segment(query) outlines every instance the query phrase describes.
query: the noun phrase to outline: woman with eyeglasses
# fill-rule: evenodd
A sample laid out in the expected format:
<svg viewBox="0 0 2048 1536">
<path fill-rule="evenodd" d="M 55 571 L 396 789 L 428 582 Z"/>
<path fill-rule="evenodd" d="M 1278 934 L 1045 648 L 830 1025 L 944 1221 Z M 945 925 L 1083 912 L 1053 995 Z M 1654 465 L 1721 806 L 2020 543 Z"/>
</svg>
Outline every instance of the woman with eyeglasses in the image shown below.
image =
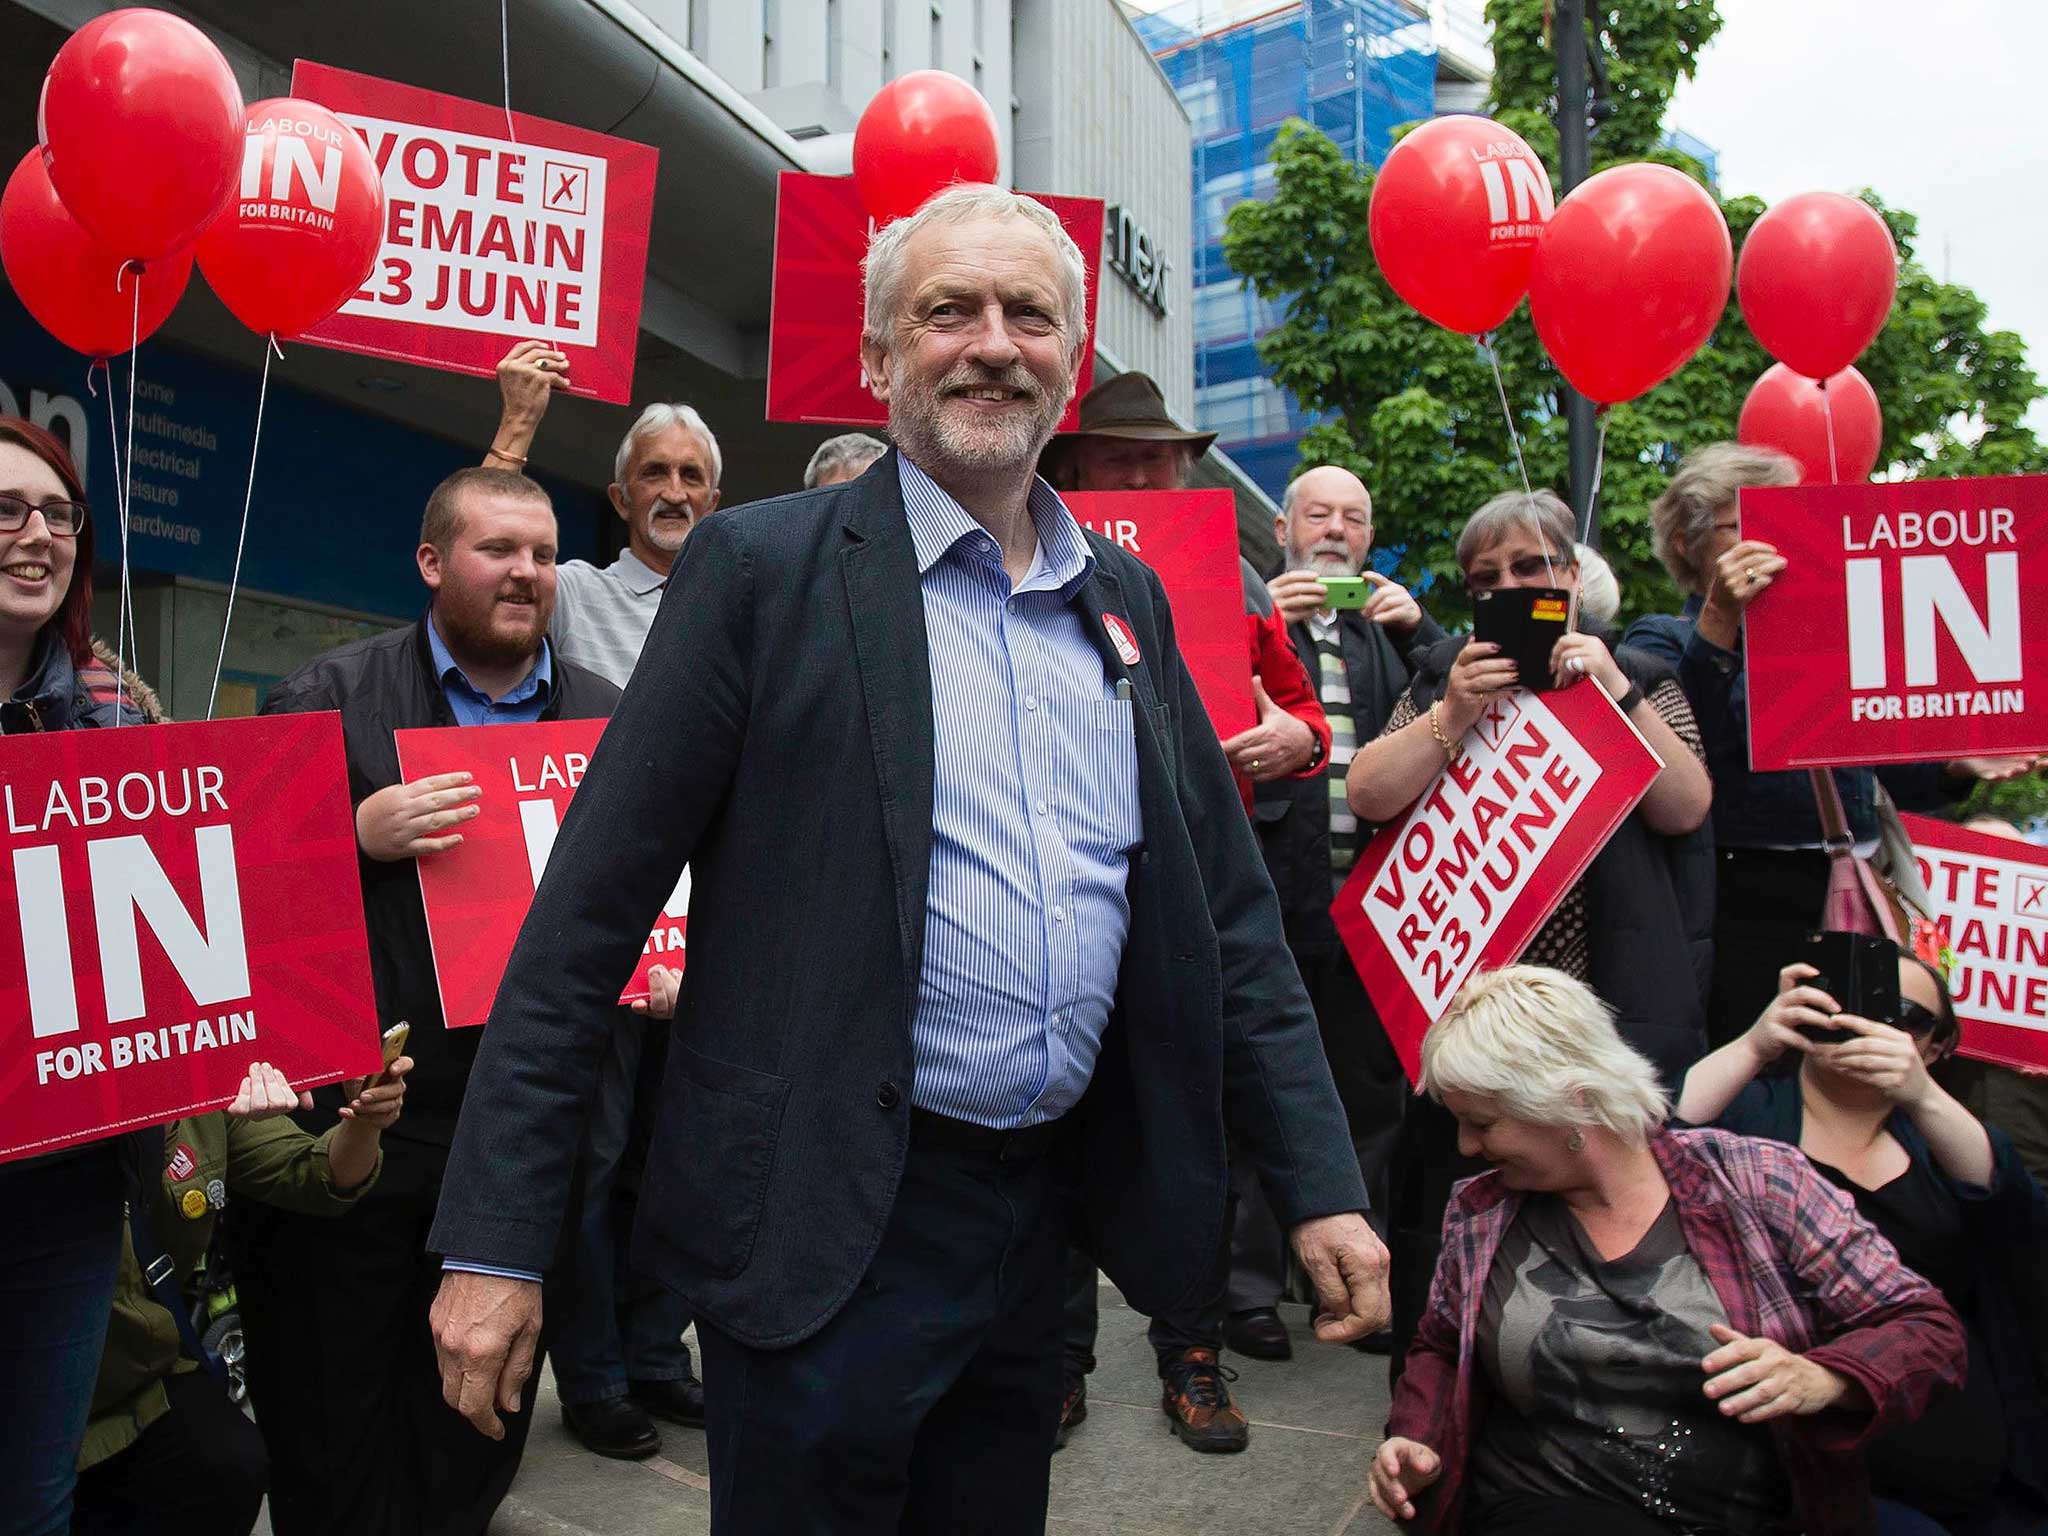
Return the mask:
<svg viewBox="0 0 2048 1536">
<path fill-rule="evenodd" d="M 2048 1418 L 2028 1347 L 2028 1326 L 2043 1326 L 2043 1277 L 2030 1261 L 2048 1230 L 2048 1201 L 2002 1133 L 1985 1126 L 1929 1076 L 1959 1043 L 1958 1025 L 1946 984 L 1934 969 L 1910 954 L 1898 960 L 1901 1008 L 1890 1021 L 1845 1014 L 1806 964 L 1783 968 L 1777 996 L 1746 1033 L 1698 1062 L 1688 1074 L 1676 1106 L 1678 1119 L 1796 1145 L 1897 1250 L 1903 1263 L 1936 1284 L 1962 1320 L 1968 1344 L 1968 1374 L 1962 1387 L 1942 1390 L 1917 1422 L 1875 1437 L 1869 1449 L 1873 1486 L 1880 1499 L 1880 1531 L 1896 1536 L 1940 1530 L 1952 1536 L 2010 1536 L 2048 1531 Z"/>
<path fill-rule="evenodd" d="M 1752 773 L 1749 767 L 1747 686 L 1743 636 L 1746 613 L 1788 567 L 1788 558 L 1767 542 L 1742 537 L 1738 503 L 1741 490 L 1798 485 L 1799 465 L 1774 449 L 1716 442 L 1688 454 L 1651 510 L 1652 547 L 1687 600 L 1679 614 L 1640 618 L 1623 641 L 1673 668 L 1699 723 L 1714 784 L 1713 818 L 1718 894 L 1708 1028 L 1715 1046 L 1743 1033 L 1769 1001 L 1778 966 L 1822 913 L 1830 863 L 1810 777 L 1806 771 Z M 1833 770 L 1852 838 L 1867 853 L 1879 843 L 1879 786 L 1902 808 L 1928 812 L 1960 798 L 1980 779 L 1997 780 L 2028 771 L 2034 760 L 2017 756 Z"/>
<path fill-rule="evenodd" d="M 1523 679 L 1497 646 L 1463 636 L 1446 640 L 1415 657 L 1412 681 L 1377 740 L 1360 750 L 1349 767 L 1346 798 L 1361 822 L 1382 824 L 1400 816 L 1462 750 L 1461 741 L 1491 702 L 1517 686 L 1603 688 L 1666 764 L 1649 789 L 1519 958 L 1588 983 L 1615 1012 L 1623 1039 L 1653 1063 L 1669 1090 L 1704 1050 L 1704 991 L 1710 966 L 1711 850 L 1704 827 L 1712 797 L 1698 730 L 1683 691 L 1667 668 L 1626 648 L 1611 649 L 1603 633 L 1583 627 L 1557 640 L 1547 678 Z M 1409 1099 L 1392 1175 L 1393 1327 L 1397 1371 L 1434 1270 L 1441 1223 L 1453 1184 L 1481 1167 L 1459 1154 L 1452 1117 L 1426 1099 Z M 1576 597 L 1575 518 L 1557 496 L 1545 491 L 1499 495 L 1475 511 L 1460 535 L 1455 555 L 1469 589 L 1559 588 Z"/>
<path fill-rule="evenodd" d="M 123 1226 L 123 1137 L 0 1166 L 0 1207 L 8 1216 L 0 1247 L 0 1469 L 0 1536 L 43 1536 L 69 1529 L 75 1468 L 108 1324 Z M 0 737 L 114 725 L 121 717 L 141 721 L 111 672 L 93 654 L 91 625 L 93 529 L 79 477 L 65 448 L 45 430 L 19 418 L 0 417 Z M 0 773 L 8 751 L 0 741 Z"/>
</svg>

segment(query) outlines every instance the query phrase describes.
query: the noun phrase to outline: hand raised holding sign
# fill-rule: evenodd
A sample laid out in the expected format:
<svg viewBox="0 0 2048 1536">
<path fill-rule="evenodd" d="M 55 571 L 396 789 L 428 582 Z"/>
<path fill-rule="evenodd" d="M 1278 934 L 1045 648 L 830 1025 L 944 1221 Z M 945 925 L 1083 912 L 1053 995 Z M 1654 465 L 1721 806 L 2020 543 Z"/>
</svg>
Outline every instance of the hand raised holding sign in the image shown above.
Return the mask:
<svg viewBox="0 0 2048 1536">
<path fill-rule="evenodd" d="M 443 851 L 461 845 L 462 836 L 448 830 L 472 820 L 480 811 L 477 801 L 481 792 L 467 771 L 430 776 L 385 788 L 367 797 L 356 809 L 357 841 L 365 856 L 386 863 Z"/>
<path fill-rule="evenodd" d="M 1724 649 L 1732 649 L 1746 609 L 1790 563 L 1773 545 L 1759 540 L 1738 540 L 1719 555 L 1714 565 L 1699 624 L 1701 636 Z"/>
<path fill-rule="evenodd" d="M 521 468 L 555 389 L 568 389 L 570 360 L 567 353 L 545 342 L 530 340 L 517 343 L 495 367 L 503 404 L 500 421 L 485 461 L 488 465 L 495 459 Z"/>
<path fill-rule="evenodd" d="M 1606 644 L 1596 636 L 1583 632 L 1570 632 L 1561 637 L 1554 646 L 1551 658 L 1551 672 L 1555 686 L 1566 687 L 1584 677 L 1591 677 L 1606 690 L 1611 698 L 1620 699 L 1628 692 L 1629 683 Z"/>
<path fill-rule="evenodd" d="M 253 1062 L 227 1112 L 253 1121 L 276 1118 L 297 1109 L 312 1109 L 313 1103 L 311 1093 L 296 1093 L 284 1073 L 268 1062 Z"/>
</svg>

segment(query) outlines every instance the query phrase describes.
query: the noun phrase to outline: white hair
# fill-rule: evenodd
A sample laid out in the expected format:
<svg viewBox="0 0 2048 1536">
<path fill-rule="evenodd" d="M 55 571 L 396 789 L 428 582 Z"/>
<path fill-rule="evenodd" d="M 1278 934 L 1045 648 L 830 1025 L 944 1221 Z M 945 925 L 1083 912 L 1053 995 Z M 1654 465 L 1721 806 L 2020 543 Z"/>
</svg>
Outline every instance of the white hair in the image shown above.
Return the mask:
<svg viewBox="0 0 2048 1536">
<path fill-rule="evenodd" d="M 826 475 L 837 472 L 850 476 L 858 474 L 889 451 L 887 443 L 866 433 L 852 432 L 829 438 L 818 447 L 807 464 L 803 477 L 803 487 L 807 490 L 816 488 Z"/>
<path fill-rule="evenodd" d="M 1617 578 L 1611 566 L 1598 551 L 1582 543 L 1574 543 L 1579 573 L 1580 614 L 1596 628 L 1603 630 L 1610 628 L 1620 609 L 1621 593 Z"/>
<path fill-rule="evenodd" d="M 1086 269 L 1084 257 L 1055 212 L 1031 197 L 992 185 L 962 184 L 934 196 L 915 213 L 883 227 L 872 239 L 864 263 L 864 336 L 886 351 L 893 345 L 893 328 L 901 306 L 905 255 L 909 242 L 926 227 L 987 219 L 1022 218 L 1037 226 L 1054 249 L 1060 290 L 1060 328 L 1067 341 L 1069 362 L 1078 358 L 1086 339 Z"/>
<path fill-rule="evenodd" d="M 623 484 L 635 445 L 643 439 L 678 426 L 697 435 L 702 441 L 708 456 L 712 487 L 716 488 L 722 481 L 722 456 L 716 438 L 700 414 L 689 404 L 657 402 L 646 407 L 625 434 L 615 454 L 614 482 Z"/>
<path fill-rule="evenodd" d="M 1619 1036 L 1611 1011 L 1587 985 L 1558 970 L 1518 964 L 1477 975 L 1461 990 L 1444 1016 L 1427 1031 L 1421 1044 L 1421 1089 L 1439 1102 L 1451 1091 L 1493 1099 L 1512 1117 L 1541 1125 L 1601 1126 L 1628 1141 L 1642 1144 L 1669 1117 L 1670 1105 L 1652 1064 Z"/>
</svg>

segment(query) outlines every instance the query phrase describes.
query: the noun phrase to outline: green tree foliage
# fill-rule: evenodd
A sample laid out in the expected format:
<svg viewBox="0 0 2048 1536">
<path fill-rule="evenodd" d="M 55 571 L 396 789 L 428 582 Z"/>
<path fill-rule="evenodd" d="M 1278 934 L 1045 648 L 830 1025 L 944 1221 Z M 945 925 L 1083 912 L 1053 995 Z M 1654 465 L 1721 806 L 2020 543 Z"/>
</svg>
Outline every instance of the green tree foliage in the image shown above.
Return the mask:
<svg viewBox="0 0 2048 1536">
<path fill-rule="evenodd" d="M 1337 462 L 1357 471 L 1374 493 L 1377 542 L 1405 550 L 1400 574 L 1411 583 L 1432 578 L 1432 609 L 1448 622 L 1463 603 L 1451 548 L 1465 517 L 1488 496 L 1521 483 L 1486 352 L 1425 320 L 1392 294 L 1374 259 L 1366 230 L 1374 170 L 1349 161 L 1327 137 L 1298 121 L 1283 129 L 1274 147 L 1275 195 L 1231 209 L 1223 242 L 1227 260 L 1264 299 L 1286 301 L 1286 319 L 1259 344 L 1271 377 L 1321 418 L 1302 441 L 1301 464 Z M 2010 473 L 2048 470 L 2048 455 L 2021 418 L 2042 393 L 2015 333 L 1985 329 L 1985 306 L 1969 288 L 1937 281 L 1914 259 L 1915 218 L 1863 192 L 1889 225 L 1903 257 L 1898 296 L 1887 328 L 1858 364 L 1877 392 L 1886 425 L 1881 458 L 1907 476 Z M 1770 361 L 1749 333 L 1732 296 L 1715 334 L 1698 356 L 1663 386 L 1606 412 L 1606 449 L 1600 496 L 1601 544 L 1622 582 L 1625 616 L 1674 609 L 1679 598 L 1651 551 L 1647 515 L 1677 459 L 1692 446 L 1734 437 L 1742 399 Z M 1710 0 L 1590 4 L 1588 34 L 1605 63 L 1614 111 L 1593 137 L 1594 167 L 1652 157 L 1700 176 L 1699 164 L 1658 144 L 1669 99 L 1722 25 Z M 1496 71 L 1489 111 L 1528 140 L 1558 178 L 1555 61 L 1542 0 L 1488 0 Z M 1559 377 L 1543 354 L 1523 305 L 1494 338 L 1532 483 L 1564 491 L 1569 476 Z M 1766 206 L 1746 196 L 1721 202 L 1737 249 Z"/>
</svg>

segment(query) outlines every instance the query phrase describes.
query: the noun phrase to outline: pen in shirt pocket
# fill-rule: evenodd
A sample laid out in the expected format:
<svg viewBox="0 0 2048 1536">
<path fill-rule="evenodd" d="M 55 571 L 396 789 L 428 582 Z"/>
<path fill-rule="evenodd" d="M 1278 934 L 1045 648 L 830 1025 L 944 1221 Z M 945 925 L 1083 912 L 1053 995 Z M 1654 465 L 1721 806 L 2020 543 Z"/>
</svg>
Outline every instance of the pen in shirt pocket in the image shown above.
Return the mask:
<svg viewBox="0 0 2048 1536">
<path fill-rule="evenodd" d="M 1125 702 L 1130 702 L 1133 697 L 1132 684 L 1128 678 L 1117 679 L 1115 686 L 1115 696 L 1118 701 Z"/>
</svg>

